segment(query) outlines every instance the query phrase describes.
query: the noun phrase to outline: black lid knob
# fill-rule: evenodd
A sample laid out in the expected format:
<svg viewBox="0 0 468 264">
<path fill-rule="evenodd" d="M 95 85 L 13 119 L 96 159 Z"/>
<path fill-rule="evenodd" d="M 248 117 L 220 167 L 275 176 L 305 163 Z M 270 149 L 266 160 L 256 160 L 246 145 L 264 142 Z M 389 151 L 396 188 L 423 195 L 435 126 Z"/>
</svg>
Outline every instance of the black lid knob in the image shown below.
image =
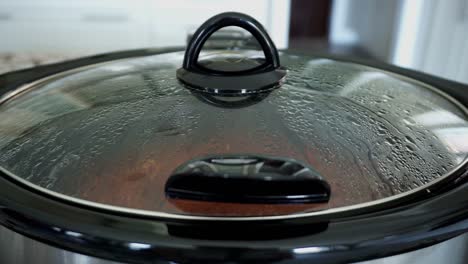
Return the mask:
<svg viewBox="0 0 468 264">
<path fill-rule="evenodd" d="M 206 21 L 195 33 L 190 41 L 186 50 L 182 68 L 177 70 L 177 76 L 180 81 L 185 84 L 188 88 L 212 94 L 234 96 L 252 94 L 268 91 L 279 87 L 286 74 L 286 70 L 280 66 L 280 62 L 278 52 L 274 44 L 261 24 L 253 18 L 244 14 L 232 12 L 227 12 L 215 16 Z M 234 71 L 219 70 L 202 66 L 198 62 L 199 54 L 206 40 L 216 31 L 227 26 L 237 26 L 243 28 L 248 31 L 256 38 L 263 50 L 265 58 L 264 63 L 246 70 Z"/>
<path fill-rule="evenodd" d="M 293 159 L 253 155 L 217 155 L 190 161 L 178 167 L 165 184 L 166 196 L 173 198 L 214 202 L 284 204 L 293 203 L 325 203 L 329 201 L 331 193 L 329 184 L 312 168 Z"/>
</svg>

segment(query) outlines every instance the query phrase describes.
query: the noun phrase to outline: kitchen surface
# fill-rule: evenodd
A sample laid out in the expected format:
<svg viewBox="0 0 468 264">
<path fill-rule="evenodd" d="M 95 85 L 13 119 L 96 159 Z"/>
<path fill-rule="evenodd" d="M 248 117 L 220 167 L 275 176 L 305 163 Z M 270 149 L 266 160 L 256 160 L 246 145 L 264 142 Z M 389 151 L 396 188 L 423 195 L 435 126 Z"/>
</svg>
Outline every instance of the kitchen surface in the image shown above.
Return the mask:
<svg viewBox="0 0 468 264">
<path fill-rule="evenodd" d="M 77 0 L 0 0 L 0 264 L 59 263 L 73 264 L 150 263 L 245 263 L 466 264 L 468 259 L 468 0 L 313 0 L 196 0 Z"/>
</svg>

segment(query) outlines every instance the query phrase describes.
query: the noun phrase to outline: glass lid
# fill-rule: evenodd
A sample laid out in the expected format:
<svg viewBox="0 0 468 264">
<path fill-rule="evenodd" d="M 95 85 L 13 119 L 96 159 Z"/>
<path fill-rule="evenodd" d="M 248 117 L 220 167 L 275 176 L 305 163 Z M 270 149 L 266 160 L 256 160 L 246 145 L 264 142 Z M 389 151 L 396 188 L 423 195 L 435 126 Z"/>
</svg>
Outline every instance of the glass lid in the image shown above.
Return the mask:
<svg viewBox="0 0 468 264">
<path fill-rule="evenodd" d="M 184 51 L 118 60 L 75 69 L 42 79 L 4 97 L 0 106 L 0 167 L 36 186 L 68 196 L 102 204 L 163 213 L 204 216 L 252 216 L 281 215 L 316 211 L 374 202 L 411 192 L 444 177 L 464 162 L 468 149 L 468 124 L 465 109 L 451 98 L 426 84 L 398 75 L 358 64 L 308 56 L 299 56 L 285 52 L 279 54 L 280 67 L 263 67 L 261 62 L 269 60 L 267 52 L 248 50 L 227 51 L 205 50 L 197 58 L 201 63 L 206 60 L 213 69 L 241 57 L 254 62 L 254 73 L 247 71 L 248 78 L 238 74 L 229 74 L 229 83 L 220 85 L 222 78 L 210 89 L 209 84 L 189 85 L 204 78 L 182 79 L 190 74 L 179 69 L 184 63 Z M 253 84 L 246 82 L 258 74 L 263 79 Z M 203 66 L 192 73 L 199 74 L 211 70 Z M 239 94 L 232 92 L 238 86 Z"/>
</svg>

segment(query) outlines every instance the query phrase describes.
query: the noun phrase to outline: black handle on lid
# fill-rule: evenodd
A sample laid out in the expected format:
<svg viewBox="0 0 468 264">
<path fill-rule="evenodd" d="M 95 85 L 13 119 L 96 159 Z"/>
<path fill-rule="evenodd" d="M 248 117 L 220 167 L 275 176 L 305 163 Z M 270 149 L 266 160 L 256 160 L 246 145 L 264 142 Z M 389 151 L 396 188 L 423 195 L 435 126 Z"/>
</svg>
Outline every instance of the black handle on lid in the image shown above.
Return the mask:
<svg viewBox="0 0 468 264">
<path fill-rule="evenodd" d="M 228 12 L 214 16 L 204 23 L 200 27 L 194 34 L 187 47 L 182 67 L 177 72 L 177 78 L 189 88 L 217 95 L 230 95 L 230 96 L 251 94 L 270 90 L 279 87 L 283 79 L 286 74 L 286 70 L 280 67 L 280 61 L 278 52 L 273 42 L 261 24 L 253 18 L 244 14 L 232 12 Z M 256 38 L 263 50 L 265 58 L 265 62 L 259 66 L 257 60 L 252 59 L 249 61 L 253 67 L 246 70 L 223 70 L 220 68 L 236 68 L 235 62 L 231 62 L 227 61 L 214 63 L 212 67 L 208 68 L 200 65 L 198 61 L 200 52 L 207 39 L 216 31 L 227 26 L 237 26 L 243 28 L 248 31 Z M 213 69 L 216 65 L 221 69 Z"/>
<path fill-rule="evenodd" d="M 278 52 L 273 42 L 261 24 L 253 18 L 245 14 L 233 12 L 228 12 L 219 14 L 211 18 L 207 21 L 196 31 L 187 47 L 183 63 L 183 68 L 190 70 L 196 67 L 200 51 L 208 38 L 216 31 L 227 26 L 238 26 L 248 31 L 256 38 L 263 50 L 267 67 L 275 69 L 280 67 L 280 62 Z"/>
<path fill-rule="evenodd" d="M 295 160 L 274 157 L 243 155 L 225 155 L 208 157 L 191 161 L 179 167 L 171 176 L 166 183 L 165 190 L 168 197 L 173 198 L 214 202 L 257 203 L 275 204 L 282 203 L 319 203 L 328 202 L 330 195 L 330 188 L 327 182 L 313 169 Z"/>
</svg>

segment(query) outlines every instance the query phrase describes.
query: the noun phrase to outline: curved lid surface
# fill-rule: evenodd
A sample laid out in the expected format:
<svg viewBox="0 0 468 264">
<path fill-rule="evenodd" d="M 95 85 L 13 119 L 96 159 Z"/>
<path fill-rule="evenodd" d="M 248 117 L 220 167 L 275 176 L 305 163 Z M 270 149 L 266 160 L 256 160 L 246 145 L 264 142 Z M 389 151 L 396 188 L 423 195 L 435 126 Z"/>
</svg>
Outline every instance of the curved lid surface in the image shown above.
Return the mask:
<svg viewBox="0 0 468 264">
<path fill-rule="evenodd" d="M 407 78 L 362 65 L 320 58 L 280 53 L 281 64 L 289 70 L 282 87 L 259 96 L 233 97 L 216 97 L 187 89 L 177 79 L 175 73 L 182 63 L 184 52 L 173 52 L 158 55 L 120 60 L 85 67 L 55 75 L 32 84 L 13 96 L 5 95 L 0 108 L 0 167 L 35 185 L 69 196 L 103 204 L 168 213 L 213 216 L 253 216 L 286 214 L 349 206 L 395 196 L 428 184 L 446 175 L 464 161 L 468 150 L 468 124 L 464 108 L 434 88 Z M 165 184 L 176 169 L 188 161 L 208 156 L 241 155 L 292 158 L 316 172 L 330 185 L 331 193 L 328 203 L 265 204 L 255 203 L 210 202 L 169 198 L 165 192 Z M 225 51 L 223 56 L 260 57 L 261 53 L 254 51 Z M 200 60 L 220 55 L 218 51 L 206 51 L 201 54 Z"/>
</svg>

